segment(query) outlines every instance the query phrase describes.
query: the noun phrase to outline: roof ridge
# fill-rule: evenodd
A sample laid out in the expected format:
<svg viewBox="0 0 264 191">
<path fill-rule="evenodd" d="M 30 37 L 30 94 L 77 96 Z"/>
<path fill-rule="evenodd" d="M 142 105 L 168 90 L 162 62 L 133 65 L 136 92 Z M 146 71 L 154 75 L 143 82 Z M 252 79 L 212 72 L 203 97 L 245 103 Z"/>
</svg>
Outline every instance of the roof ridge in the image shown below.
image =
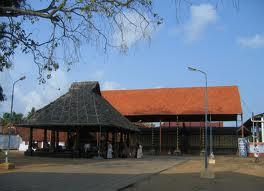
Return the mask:
<svg viewBox="0 0 264 191">
<path fill-rule="evenodd" d="M 151 90 L 160 90 L 169 89 L 167 90 L 172 89 L 193 89 L 204 88 L 204 86 L 197 86 L 193 87 L 173 87 L 157 88 L 145 88 L 139 89 L 141 88 L 137 89 L 123 89 L 107 90 L 101 90 L 101 92 L 105 92 L 118 91 L 136 91 Z M 220 88 L 235 87 L 239 88 L 238 87 L 237 85 L 225 85 L 227 86 L 223 85 L 225 86 L 208 86 L 209 90 L 211 88 Z"/>
</svg>

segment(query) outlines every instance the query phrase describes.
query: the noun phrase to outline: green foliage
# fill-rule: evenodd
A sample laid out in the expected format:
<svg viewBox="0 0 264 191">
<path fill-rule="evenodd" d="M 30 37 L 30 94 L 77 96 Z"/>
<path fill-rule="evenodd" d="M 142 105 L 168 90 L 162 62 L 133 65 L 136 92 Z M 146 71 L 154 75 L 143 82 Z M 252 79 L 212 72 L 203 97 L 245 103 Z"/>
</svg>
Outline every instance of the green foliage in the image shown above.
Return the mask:
<svg viewBox="0 0 264 191">
<path fill-rule="evenodd" d="M 112 44 L 114 30 L 121 30 L 120 37 L 123 34 L 124 26 L 121 26 L 124 20 L 137 28 L 141 28 L 142 34 L 152 24 L 158 25 L 162 23 L 162 19 L 157 14 L 152 11 L 152 0 L 109 0 L 105 1 L 89 0 L 56 0 L 40 1 L 37 6 L 30 0 L 0 0 L 0 7 L 0 72 L 10 68 L 12 66 L 15 53 L 19 51 L 25 54 L 30 54 L 39 71 L 39 83 L 45 83 L 47 79 L 50 79 L 52 72 L 57 70 L 63 63 L 69 71 L 72 65 L 79 62 L 80 52 L 80 47 L 82 42 L 89 43 L 98 47 L 98 41 L 105 51 L 109 47 L 123 49 L 124 44 Z M 35 24 L 42 20 L 46 20 L 47 29 L 45 38 L 35 38 L 36 35 L 31 34 L 39 30 L 26 30 L 30 28 L 26 26 Z M 148 23 L 142 27 L 142 22 L 133 21 L 133 19 L 126 17 L 126 13 L 132 13 L 141 18 L 141 20 Z"/>
<path fill-rule="evenodd" d="M 25 31 L 22 27 L 20 22 L 13 22 L 11 23 L 4 22 L 0 23 L 0 72 L 2 72 L 5 68 L 8 69 L 11 67 L 12 63 L 12 59 L 11 59 L 14 55 L 16 50 L 19 45 L 23 44 L 22 48 L 21 46 L 22 53 L 29 53 L 32 49 L 32 51 L 36 50 L 36 45 L 35 41 L 28 37 L 28 36 Z"/>
<path fill-rule="evenodd" d="M 3 0 L 1 1 L 0 2 L 0 6 L 12 6 L 18 8 L 25 3 L 25 0 Z"/>
<path fill-rule="evenodd" d="M 4 101 L 6 99 L 4 93 L 3 94 L 3 90 L 0 84 L 0 102 Z"/>
<path fill-rule="evenodd" d="M 26 119 L 30 119 L 33 115 L 34 117 L 34 115 L 36 111 L 34 107 L 32 107 L 31 111 L 29 111 L 26 117 Z"/>
<path fill-rule="evenodd" d="M 4 113 L 1 119 L 1 124 L 4 126 L 9 125 L 7 124 L 11 123 L 11 117 L 10 113 L 6 113 L 8 112 Z M 13 124 L 18 123 L 20 123 L 23 119 L 23 115 L 24 114 L 20 113 L 13 112 L 12 118 L 12 122 Z"/>
</svg>

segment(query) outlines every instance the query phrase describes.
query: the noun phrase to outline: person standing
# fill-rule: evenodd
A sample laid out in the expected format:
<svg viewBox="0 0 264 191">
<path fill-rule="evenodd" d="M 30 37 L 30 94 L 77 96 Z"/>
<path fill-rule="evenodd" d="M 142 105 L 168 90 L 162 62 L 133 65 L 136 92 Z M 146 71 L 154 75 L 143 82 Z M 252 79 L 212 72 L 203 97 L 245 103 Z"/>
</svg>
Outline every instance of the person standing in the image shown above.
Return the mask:
<svg viewBox="0 0 264 191">
<path fill-rule="evenodd" d="M 143 157 L 143 154 L 142 147 L 143 149 L 142 145 L 139 144 L 137 152 L 137 158 L 139 159 Z"/>
<path fill-rule="evenodd" d="M 109 141 L 108 143 L 107 150 L 107 159 L 112 159 L 112 151 L 113 153 L 112 145 Z"/>
<path fill-rule="evenodd" d="M 255 144 L 254 149 L 254 154 L 255 162 L 259 162 L 259 149 L 257 144 Z"/>
</svg>

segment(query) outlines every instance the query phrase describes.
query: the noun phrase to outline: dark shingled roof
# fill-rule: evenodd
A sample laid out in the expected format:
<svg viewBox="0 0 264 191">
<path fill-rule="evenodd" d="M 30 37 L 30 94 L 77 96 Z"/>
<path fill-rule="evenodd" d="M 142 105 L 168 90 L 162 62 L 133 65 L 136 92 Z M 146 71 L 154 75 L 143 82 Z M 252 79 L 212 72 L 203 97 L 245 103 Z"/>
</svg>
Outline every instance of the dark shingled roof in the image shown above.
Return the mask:
<svg viewBox="0 0 264 191">
<path fill-rule="evenodd" d="M 136 126 L 131 123 L 128 119 L 123 116 L 107 101 L 101 96 L 100 87 L 98 82 L 74 82 L 71 86 L 68 92 L 46 106 L 39 110 L 29 119 L 19 126 L 36 127 L 44 127 L 63 126 L 67 127 L 78 126 L 82 127 L 84 126 L 88 128 L 91 127 L 117 127 L 122 128 L 128 130 L 137 130 Z"/>
</svg>

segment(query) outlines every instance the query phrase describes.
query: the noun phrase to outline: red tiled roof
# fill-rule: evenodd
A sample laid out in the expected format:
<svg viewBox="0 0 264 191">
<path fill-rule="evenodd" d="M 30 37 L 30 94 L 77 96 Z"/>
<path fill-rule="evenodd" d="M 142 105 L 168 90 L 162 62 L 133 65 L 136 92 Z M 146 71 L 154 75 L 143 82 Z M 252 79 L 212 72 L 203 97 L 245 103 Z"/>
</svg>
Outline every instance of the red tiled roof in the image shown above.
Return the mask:
<svg viewBox="0 0 264 191">
<path fill-rule="evenodd" d="M 120 112 L 125 116 L 146 115 L 199 115 L 204 114 L 204 87 L 193 87 L 189 88 L 171 88 L 149 89 L 123 90 L 112 90 L 102 91 L 103 97 L 109 102 Z M 237 86 L 220 86 L 218 87 L 208 87 L 209 114 L 241 114 L 242 112 L 239 91 Z"/>
</svg>

